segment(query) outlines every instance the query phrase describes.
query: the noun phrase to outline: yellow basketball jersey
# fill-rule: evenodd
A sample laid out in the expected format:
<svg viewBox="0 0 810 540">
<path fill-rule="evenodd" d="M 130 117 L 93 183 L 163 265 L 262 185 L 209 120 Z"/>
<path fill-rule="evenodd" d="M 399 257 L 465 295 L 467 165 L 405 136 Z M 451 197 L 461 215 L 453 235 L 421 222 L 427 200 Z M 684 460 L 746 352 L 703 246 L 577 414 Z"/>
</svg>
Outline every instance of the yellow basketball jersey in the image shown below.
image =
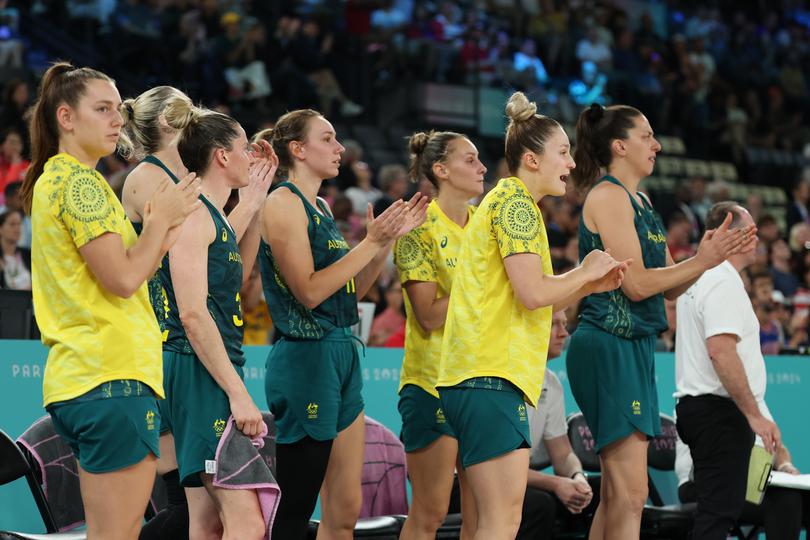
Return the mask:
<svg viewBox="0 0 810 540">
<path fill-rule="evenodd" d="M 437 286 L 436 298 L 446 297 L 450 293 L 458 256 L 465 230 L 445 215 L 435 199 L 428 205 L 426 223 L 397 240 L 394 252 L 394 260 L 402 283 L 413 281 L 435 282 Z M 407 384 L 413 384 L 438 397 L 435 387 L 438 375 L 443 327 L 430 332 L 423 329 L 416 319 L 407 292 L 403 291 L 407 318 L 404 352 L 405 356 L 400 377 L 400 390 Z M 468 206 L 468 225 L 476 207 Z"/>
<path fill-rule="evenodd" d="M 50 158 L 35 185 L 32 209 L 32 281 L 34 308 L 44 344 L 50 348 L 43 379 L 44 405 L 77 397 L 104 382 L 121 379 L 133 379 L 147 384 L 159 397 L 163 397 L 161 335 L 149 300 L 145 282 L 130 299 L 116 296 L 102 287 L 80 254 L 79 248 L 106 233 L 119 234 L 127 248 L 135 243 L 137 236 L 120 203 L 104 178 L 96 170 L 83 165 L 72 156 L 62 153 Z"/>
<path fill-rule="evenodd" d="M 531 311 L 526 309 L 516 297 L 507 275 L 503 260 L 510 255 L 529 253 L 540 255 L 544 275 L 553 274 L 545 227 L 540 210 L 521 180 L 512 177 L 500 180 L 497 186 L 487 194 L 469 224 L 459 254 L 443 337 L 437 387 L 454 386 L 470 378 L 486 376 L 504 378 L 516 385 L 524 394 L 524 399 L 534 406 L 538 401 L 542 385 L 551 327 L 552 305 Z"/>
</svg>

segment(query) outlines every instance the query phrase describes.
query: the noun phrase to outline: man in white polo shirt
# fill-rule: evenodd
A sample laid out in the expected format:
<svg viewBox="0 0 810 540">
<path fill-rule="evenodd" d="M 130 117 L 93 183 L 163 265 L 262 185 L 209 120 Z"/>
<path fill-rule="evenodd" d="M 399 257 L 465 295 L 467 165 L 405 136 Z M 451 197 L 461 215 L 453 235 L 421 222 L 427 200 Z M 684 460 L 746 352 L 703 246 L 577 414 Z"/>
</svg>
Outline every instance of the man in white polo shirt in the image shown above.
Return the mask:
<svg viewBox="0 0 810 540">
<path fill-rule="evenodd" d="M 693 533 L 694 540 L 725 539 L 729 530 L 741 513 L 745 497 L 748 464 L 755 434 L 759 435 L 768 451 L 773 452 L 779 449 L 781 436 L 778 427 L 757 405 L 765 400 L 766 372 L 759 342 L 759 325 L 739 272 L 754 262 L 755 250 L 730 256 L 727 261 L 705 272 L 677 301 L 676 367 L 677 428 L 681 439 L 689 446 L 694 463 L 694 479 L 698 504 Z M 729 212 L 733 215 L 732 228 L 749 226 L 754 223 L 749 213 L 735 202 L 720 202 L 711 207 L 706 219 L 706 230 L 718 228 Z"/>
</svg>

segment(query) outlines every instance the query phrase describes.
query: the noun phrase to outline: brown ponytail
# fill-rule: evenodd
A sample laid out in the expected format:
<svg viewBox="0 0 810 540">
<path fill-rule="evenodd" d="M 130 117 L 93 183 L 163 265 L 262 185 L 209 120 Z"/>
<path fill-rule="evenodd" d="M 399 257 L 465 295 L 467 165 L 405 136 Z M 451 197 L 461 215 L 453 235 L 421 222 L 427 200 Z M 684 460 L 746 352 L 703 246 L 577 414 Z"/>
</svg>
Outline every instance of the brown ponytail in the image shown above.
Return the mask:
<svg viewBox="0 0 810 540">
<path fill-rule="evenodd" d="M 575 187 L 581 191 L 587 191 L 599 177 L 603 168 L 607 168 L 612 162 L 612 154 L 611 145 L 613 140 L 620 139 L 627 139 L 629 130 L 633 127 L 635 118 L 643 114 L 637 109 L 626 105 L 614 105 L 606 108 L 597 104 L 593 104 L 588 108 L 583 110 L 578 119 L 576 127 L 576 146 L 572 156 L 576 164 L 576 168 L 570 172 Z"/>
<path fill-rule="evenodd" d="M 31 164 L 27 170 L 21 188 L 21 197 L 24 210 L 30 214 L 35 183 L 42 174 L 47 160 L 58 153 L 59 145 L 59 129 L 56 117 L 56 110 L 62 103 L 75 108 L 85 92 L 87 81 L 94 80 L 114 81 L 102 72 L 86 67 L 78 68 L 67 62 L 55 62 L 44 74 L 39 86 L 35 103 L 28 112 L 31 144 Z"/>
<path fill-rule="evenodd" d="M 430 131 L 429 133 L 421 132 L 414 133 L 408 140 L 408 145 L 410 156 L 409 174 L 412 180 L 416 182 L 423 176 L 431 182 L 437 190 L 441 188 L 433 171 L 433 165 L 438 162 L 442 164 L 448 155 L 449 144 L 456 139 L 464 138 L 464 135 L 449 131 Z"/>
</svg>

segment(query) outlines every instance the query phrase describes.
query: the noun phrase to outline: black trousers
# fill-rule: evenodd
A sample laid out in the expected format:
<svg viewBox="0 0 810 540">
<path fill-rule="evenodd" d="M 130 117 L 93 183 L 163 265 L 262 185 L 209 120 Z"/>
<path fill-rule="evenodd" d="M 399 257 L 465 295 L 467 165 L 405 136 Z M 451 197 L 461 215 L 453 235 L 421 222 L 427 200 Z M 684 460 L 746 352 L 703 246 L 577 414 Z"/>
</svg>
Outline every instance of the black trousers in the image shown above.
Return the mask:
<svg viewBox="0 0 810 540">
<path fill-rule="evenodd" d="M 745 501 L 738 525 L 756 525 L 764 528 L 767 540 L 798 540 L 802 526 L 810 530 L 810 491 L 775 487 L 768 487 L 761 504 L 757 506 Z M 696 498 L 694 482 L 689 481 L 679 486 L 679 499 L 684 503 L 695 502 Z"/>
<path fill-rule="evenodd" d="M 678 433 L 683 442 L 689 446 L 693 462 L 697 509 L 693 532 L 693 540 L 726 540 L 728 532 L 741 515 L 745 498 L 747 474 L 751 451 L 755 438 L 745 417 L 731 399 L 712 395 L 680 398 L 676 407 Z"/>
</svg>

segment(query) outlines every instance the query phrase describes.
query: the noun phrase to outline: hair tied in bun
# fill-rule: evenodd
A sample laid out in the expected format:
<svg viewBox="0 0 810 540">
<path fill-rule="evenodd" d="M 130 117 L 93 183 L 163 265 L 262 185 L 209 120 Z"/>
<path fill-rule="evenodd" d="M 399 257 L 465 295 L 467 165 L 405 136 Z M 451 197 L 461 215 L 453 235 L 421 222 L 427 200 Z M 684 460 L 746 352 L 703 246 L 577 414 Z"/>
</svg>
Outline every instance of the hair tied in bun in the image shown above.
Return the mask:
<svg viewBox="0 0 810 540">
<path fill-rule="evenodd" d="M 605 112 L 605 108 L 601 105 L 597 103 L 592 103 L 588 110 L 588 117 L 591 122 L 596 123 L 600 121 L 603 117 Z"/>
</svg>

